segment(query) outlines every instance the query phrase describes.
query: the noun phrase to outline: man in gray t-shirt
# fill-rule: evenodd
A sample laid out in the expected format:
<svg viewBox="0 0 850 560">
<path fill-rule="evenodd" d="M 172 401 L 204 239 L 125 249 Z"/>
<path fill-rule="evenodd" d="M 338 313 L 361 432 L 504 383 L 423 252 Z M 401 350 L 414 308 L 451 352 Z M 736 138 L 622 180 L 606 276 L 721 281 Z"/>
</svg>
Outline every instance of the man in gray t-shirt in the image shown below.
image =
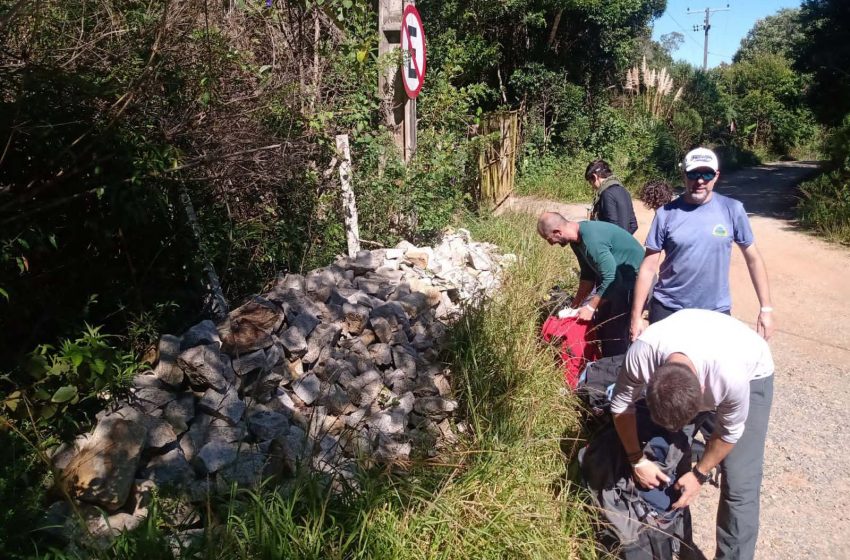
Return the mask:
<svg viewBox="0 0 850 560">
<path fill-rule="evenodd" d="M 659 278 L 650 301 L 650 324 L 682 309 L 692 308 L 730 313 L 729 269 L 733 242 L 741 249 L 761 306 L 756 324 L 758 333 L 768 340 L 773 330 L 772 308 L 766 270 L 761 256 L 756 247 L 748 218 L 741 203 L 712 191 L 720 175 L 717 157 L 710 149 L 698 148 L 686 154 L 684 165 L 685 194 L 657 210 L 645 243 L 646 250 L 636 283 L 631 318 L 631 340 L 636 339 L 644 328 L 642 315 L 656 272 Z"/>
<path fill-rule="evenodd" d="M 765 442 L 772 400 L 774 364 L 767 342 L 745 324 L 723 313 L 687 308 L 650 325 L 629 348 L 611 398 L 611 407 L 616 428 L 632 466 L 634 481 L 648 488 L 674 482 L 683 493 L 673 508 L 685 507 L 695 500 L 713 468 L 722 464 L 721 492 L 717 517 L 717 550 L 715 558 L 743 560 L 753 558 L 758 534 L 760 488 L 762 479 Z M 644 389 L 651 417 L 655 423 L 672 431 L 679 431 L 701 411 L 717 410 L 717 422 L 703 456 L 690 472 L 672 481 L 651 461 L 642 454 L 632 404 L 641 397 Z"/>
</svg>

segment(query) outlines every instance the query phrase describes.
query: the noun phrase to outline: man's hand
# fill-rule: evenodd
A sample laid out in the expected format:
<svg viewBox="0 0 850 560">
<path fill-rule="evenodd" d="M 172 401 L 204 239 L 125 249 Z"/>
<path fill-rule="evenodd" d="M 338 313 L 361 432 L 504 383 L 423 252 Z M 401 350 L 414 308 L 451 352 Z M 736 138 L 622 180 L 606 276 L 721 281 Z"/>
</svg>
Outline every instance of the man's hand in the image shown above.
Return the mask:
<svg viewBox="0 0 850 560">
<path fill-rule="evenodd" d="M 701 489 L 701 485 L 695 476 L 692 472 L 688 472 L 679 478 L 675 485 L 676 489 L 681 490 L 682 493 L 680 497 L 672 506 L 672 508 L 677 509 L 683 508 L 689 506 L 698 496 Z"/>
<path fill-rule="evenodd" d="M 633 343 L 646 328 L 646 321 L 641 317 L 632 320 L 630 326 L 630 339 Z"/>
<path fill-rule="evenodd" d="M 584 305 L 579 309 L 578 314 L 578 318 L 579 320 L 588 322 L 592 320 L 595 313 L 596 309 L 588 305 Z"/>
<path fill-rule="evenodd" d="M 762 336 L 765 340 L 769 340 L 773 333 L 775 328 L 774 324 L 773 313 L 772 311 L 761 311 L 758 316 L 756 325 L 758 334 Z"/>
<path fill-rule="evenodd" d="M 633 466 L 634 479 L 636 483 L 645 488 L 655 488 L 662 484 L 667 484 L 670 480 L 668 476 L 663 473 L 657 464 L 647 459 L 643 459 L 637 464 Z"/>
</svg>

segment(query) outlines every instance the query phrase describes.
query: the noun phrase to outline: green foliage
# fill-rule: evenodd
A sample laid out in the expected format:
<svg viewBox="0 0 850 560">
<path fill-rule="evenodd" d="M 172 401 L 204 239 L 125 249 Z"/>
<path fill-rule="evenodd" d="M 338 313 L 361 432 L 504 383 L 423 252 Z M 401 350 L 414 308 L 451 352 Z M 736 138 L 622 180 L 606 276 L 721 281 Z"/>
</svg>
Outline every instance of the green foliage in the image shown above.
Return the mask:
<svg viewBox="0 0 850 560">
<path fill-rule="evenodd" d="M 773 54 L 792 61 L 805 37 L 805 31 L 800 20 L 800 9 L 784 8 L 773 14 L 757 21 L 754 26 L 741 41 L 741 45 L 733 58 L 734 64 L 746 60 L 751 59 L 758 55 Z"/>
<path fill-rule="evenodd" d="M 846 169 L 831 171 L 801 185 L 801 200 L 798 207 L 798 216 L 801 224 L 813 230 L 831 241 L 850 245 L 850 174 Z"/>
<path fill-rule="evenodd" d="M 113 338 L 100 332 L 100 327 L 87 326 L 79 338 L 62 340 L 57 347 L 47 344 L 42 344 L 29 354 L 28 360 L 24 366 L 26 375 L 6 376 L 5 381 L 12 385 L 12 389 L 0 403 L 3 413 L 21 419 L 25 422 L 34 422 L 34 427 L 47 428 L 50 435 L 66 435 L 72 430 L 78 430 L 86 413 L 95 412 L 126 387 L 139 366 L 133 354 L 122 350 L 110 343 Z M 21 384 L 22 379 L 29 379 L 29 383 Z"/>
<path fill-rule="evenodd" d="M 799 71 L 812 74 L 811 87 L 807 89 L 809 103 L 822 123 L 837 126 L 850 111 L 850 81 L 846 78 L 850 72 L 850 45 L 846 39 L 846 33 L 850 25 L 850 4 L 842 0 L 806 0 L 801 6 L 800 23 L 805 34 L 795 66 Z"/>
<path fill-rule="evenodd" d="M 785 155 L 796 145 L 811 138 L 816 132 L 812 115 L 802 104 L 802 94 L 805 84 L 801 76 L 792 70 L 789 60 L 780 55 L 769 53 L 757 53 L 729 67 L 728 78 L 734 99 L 733 106 L 736 114 L 739 133 L 743 135 L 747 147 L 757 151 L 762 150 L 767 155 Z"/>
</svg>

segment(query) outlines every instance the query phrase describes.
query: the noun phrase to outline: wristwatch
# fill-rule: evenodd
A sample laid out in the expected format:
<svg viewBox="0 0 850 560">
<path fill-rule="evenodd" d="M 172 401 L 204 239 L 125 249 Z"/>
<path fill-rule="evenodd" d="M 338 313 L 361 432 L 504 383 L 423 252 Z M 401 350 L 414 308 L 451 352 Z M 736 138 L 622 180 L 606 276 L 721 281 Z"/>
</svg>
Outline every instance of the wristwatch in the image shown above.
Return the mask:
<svg viewBox="0 0 850 560">
<path fill-rule="evenodd" d="M 696 465 L 694 465 L 691 472 L 695 477 L 700 484 L 701 485 L 705 484 L 709 479 L 709 474 L 704 474 L 698 469 Z"/>
</svg>

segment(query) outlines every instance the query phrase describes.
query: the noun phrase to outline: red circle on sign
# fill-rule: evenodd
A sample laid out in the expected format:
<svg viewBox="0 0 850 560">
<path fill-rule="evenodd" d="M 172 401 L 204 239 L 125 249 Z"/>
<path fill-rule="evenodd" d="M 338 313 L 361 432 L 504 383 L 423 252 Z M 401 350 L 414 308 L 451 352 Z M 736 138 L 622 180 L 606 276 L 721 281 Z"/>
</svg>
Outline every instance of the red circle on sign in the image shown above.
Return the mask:
<svg viewBox="0 0 850 560">
<path fill-rule="evenodd" d="M 424 28 L 420 14 L 414 5 L 408 4 L 403 11 L 402 20 L 402 29 L 403 41 L 407 40 L 408 50 L 407 56 L 412 60 L 414 69 L 417 75 L 417 84 L 416 88 L 411 88 L 408 84 L 407 80 L 402 75 L 402 81 L 409 98 L 416 98 L 420 92 L 424 82 L 426 67 L 426 45 Z M 415 56 L 411 57 L 409 51 L 410 51 L 411 41 L 407 24 L 407 18 L 409 14 L 415 18 L 422 36 L 422 64 L 420 69 Z"/>
</svg>

